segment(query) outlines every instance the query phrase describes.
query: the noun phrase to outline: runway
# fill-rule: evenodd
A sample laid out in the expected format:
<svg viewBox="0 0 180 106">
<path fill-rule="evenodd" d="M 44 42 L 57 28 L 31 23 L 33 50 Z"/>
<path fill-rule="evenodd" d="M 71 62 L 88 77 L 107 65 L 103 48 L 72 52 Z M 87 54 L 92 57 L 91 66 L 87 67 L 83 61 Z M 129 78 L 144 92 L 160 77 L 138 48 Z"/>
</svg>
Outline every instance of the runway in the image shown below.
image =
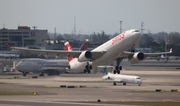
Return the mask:
<svg viewBox="0 0 180 106">
<path fill-rule="evenodd" d="M 0 106 L 50 106 L 48 105 L 57 106 L 55 105 L 62 106 L 66 105 L 68 106 L 75 105 L 84 106 L 105 105 L 109 104 L 100 104 L 96 101 L 101 99 L 101 102 L 116 101 L 127 102 L 138 101 L 143 102 L 148 101 L 152 102 L 156 101 L 165 102 L 180 102 L 180 92 L 171 92 L 172 89 L 180 90 L 180 70 L 175 68 L 180 66 L 180 61 L 170 61 L 167 63 L 159 62 L 159 63 L 155 60 L 147 60 L 139 64 L 131 65 L 126 61 L 122 63 L 123 69 L 122 74 L 133 75 L 139 76 L 144 80 L 141 86 L 134 84 L 128 84 L 124 87 L 121 82 L 114 86 L 112 82 L 106 82 L 102 80 L 103 73 L 89 74 L 63 74 L 59 76 L 50 76 L 40 77 L 33 79 L 34 74 L 30 74 L 25 77 L 19 74 L 5 75 L 0 75 L 0 91 L 19 91 L 32 92 L 36 91 L 39 95 L 30 95 L 26 96 L 20 95 L 19 96 L 15 95 L 3 96 L 5 95 L 0 95 Z M 72 86 L 76 86 L 76 88 L 61 88 L 60 85 Z M 156 92 L 155 89 L 161 89 L 166 92 Z M 81 88 L 78 86 L 86 86 L 85 88 Z M 158 63 L 161 67 L 158 67 Z M 96 103 L 90 103 L 94 101 Z M 166 68 L 162 65 L 167 66 Z M 156 66 L 158 68 L 156 71 Z"/>
</svg>

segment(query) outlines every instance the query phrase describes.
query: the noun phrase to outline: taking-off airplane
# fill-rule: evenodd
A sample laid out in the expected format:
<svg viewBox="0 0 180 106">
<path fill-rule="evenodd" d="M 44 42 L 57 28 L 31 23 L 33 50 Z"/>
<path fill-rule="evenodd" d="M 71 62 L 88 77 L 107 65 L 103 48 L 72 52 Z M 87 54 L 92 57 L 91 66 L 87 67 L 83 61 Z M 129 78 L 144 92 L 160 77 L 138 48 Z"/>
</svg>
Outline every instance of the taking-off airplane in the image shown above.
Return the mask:
<svg viewBox="0 0 180 106">
<path fill-rule="evenodd" d="M 47 55 L 67 56 L 70 57 L 69 60 L 70 70 L 77 72 L 86 72 L 90 73 L 90 70 L 92 70 L 101 65 L 106 65 L 110 64 L 113 60 L 116 60 L 116 64 L 117 63 L 114 71 L 113 72 L 115 75 L 116 73 L 120 74 L 120 70 L 122 69 L 122 66 L 120 66 L 120 62 L 125 58 L 128 58 L 129 60 L 132 64 L 137 63 L 149 56 L 155 56 L 165 54 L 172 53 L 172 49 L 171 48 L 169 52 L 153 53 L 148 53 L 136 52 L 132 49 L 132 51 L 131 52 L 127 52 L 125 51 L 131 48 L 133 48 L 135 47 L 133 46 L 139 42 L 141 38 L 141 34 L 139 30 L 137 29 L 130 29 L 132 30 L 128 30 L 120 34 L 101 45 L 90 51 L 89 50 L 83 51 L 74 51 L 54 50 L 43 50 L 31 49 L 27 49 L 19 47 L 9 47 L 12 49 L 24 51 L 35 52 L 41 53 Z"/>
</svg>

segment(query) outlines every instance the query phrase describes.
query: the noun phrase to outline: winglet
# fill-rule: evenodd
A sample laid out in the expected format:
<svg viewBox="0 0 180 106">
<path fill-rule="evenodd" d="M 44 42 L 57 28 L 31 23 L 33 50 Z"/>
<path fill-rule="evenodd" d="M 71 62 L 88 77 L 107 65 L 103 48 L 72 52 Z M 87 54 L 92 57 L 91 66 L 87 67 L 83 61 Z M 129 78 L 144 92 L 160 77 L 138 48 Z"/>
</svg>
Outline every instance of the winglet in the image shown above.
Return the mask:
<svg viewBox="0 0 180 106">
<path fill-rule="evenodd" d="M 171 47 L 169 52 L 173 53 L 172 52 L 172 49 Z"/>
</svg>

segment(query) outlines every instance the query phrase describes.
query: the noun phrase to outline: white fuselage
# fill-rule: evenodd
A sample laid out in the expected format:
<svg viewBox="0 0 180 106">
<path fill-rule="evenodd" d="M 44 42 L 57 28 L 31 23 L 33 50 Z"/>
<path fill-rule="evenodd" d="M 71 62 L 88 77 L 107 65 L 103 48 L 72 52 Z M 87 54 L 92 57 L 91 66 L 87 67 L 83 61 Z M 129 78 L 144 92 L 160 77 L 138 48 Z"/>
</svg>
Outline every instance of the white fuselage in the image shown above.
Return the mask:
<svg viewBox="0 0 180 106">
<path fill-rule="evenodd" d="M 16 67 L 19 71 L 26 72 L 41 72 L 48 69 L 51 69 L 64 70 L 67 68 L 68 68 L 69 64 L 68 61 L 63 59 L 59 60 L 54 60 L 40 59 L 34 58 L 30 58 L 28 59 L 22 59 L 16 66 Z"/>
<path fill-rule="evenodd" d="M 114 60 L 118 57 L 126 50 L 130 48 L 131 48 L 132 45 L 138 43 L 141 37 L 141 36 L 140 32 L 137 29 L 137 33 L 135 29 L 133 30 L 129 30 L 122 33 L 111 39 L 105 43 L 92 50 L 93 51 L 107 51 L 104 55 L 97 59 L 89 62 L 90 66 L 91 64 L 93 69 L 100 65 L 108 65 Z M 87 62 L 79 62 L 77 58 L 74 58 L 70 63 L 70 67 L 72 71 L 81 72 L 83 72 L 84 69 L 87 64 Z"/>
<path fill-rule="evenodd" d="M 142 83 L 142 79 L 138 76 L 125 75 L 119 74 L 114 74 L 108 73 L 107 75 L 103 76 L 103 79 L 107 81 L 111 81 L 125 83 L 130 83 L 141 84 Z"/>
<path fill-rule="evenodd" d="M 18 58 L 20 56 L 17 54 L 8 54 L 0 53 L 0 57 L 12 58 L 10 57 L 14 58 Z"/>
</svg>

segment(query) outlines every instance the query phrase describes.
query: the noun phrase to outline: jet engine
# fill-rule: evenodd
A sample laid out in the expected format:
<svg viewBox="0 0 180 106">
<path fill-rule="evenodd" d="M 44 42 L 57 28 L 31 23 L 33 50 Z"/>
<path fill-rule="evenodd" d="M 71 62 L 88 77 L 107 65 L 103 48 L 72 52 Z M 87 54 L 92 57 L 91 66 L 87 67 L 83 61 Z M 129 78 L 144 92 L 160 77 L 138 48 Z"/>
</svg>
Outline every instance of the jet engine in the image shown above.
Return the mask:
<svg viewBox="0 0 180 106">
<path fill-rule="evenodd" d="M 134 54 L 130 60 L 131 63 L 134 64 L 139 62 L 143 60 L 144 58 L 144 54 L 140 52 L 138 52 Z"/>
<path fill-rule="evenodd" d="M 88 61 L 92 56 L 92 53 L 89 51 L 84 51 L 79 55 L 78 60 L 80 62 Z"/>
</svg>

